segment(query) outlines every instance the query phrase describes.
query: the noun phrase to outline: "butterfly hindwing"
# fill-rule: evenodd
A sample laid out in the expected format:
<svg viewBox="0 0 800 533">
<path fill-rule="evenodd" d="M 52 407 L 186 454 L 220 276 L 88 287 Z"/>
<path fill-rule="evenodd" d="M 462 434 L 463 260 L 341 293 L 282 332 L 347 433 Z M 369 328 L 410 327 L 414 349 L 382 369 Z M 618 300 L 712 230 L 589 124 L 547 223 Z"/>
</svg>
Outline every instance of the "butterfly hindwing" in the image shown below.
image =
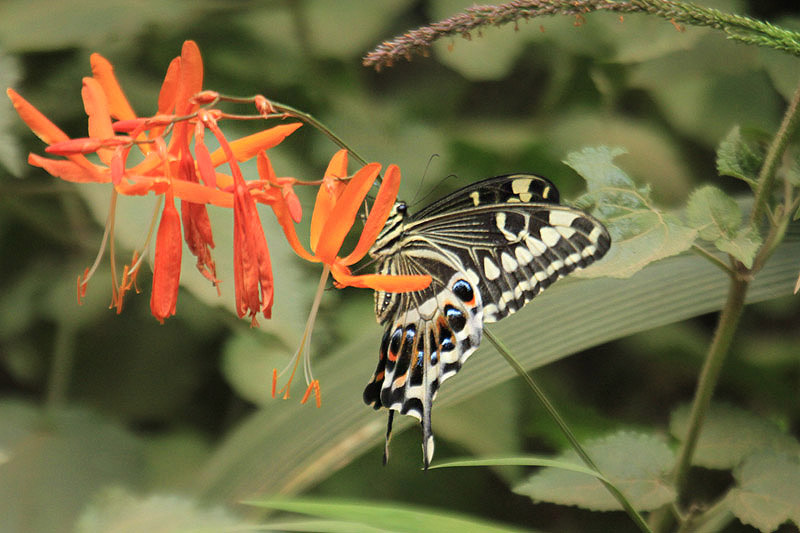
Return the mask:
<svg viewBox="0 0 800 533">
<path fill-rule="evenodd" d="M 364 401 L 377 409 L 383 407 L 420 419 L 423 431 L 423 456 L 426 469 L 433 455 L 431 416 L 432 403 L 442 382 L 456 373 L 481 341 L 483 322 L 495 322 L 515 312 L 556 280 L 601 258 L 611 245 L 610 237 L 601 223 L 584 212 L 558 204 L 559 192 L 549 180 L 533 175 L 517 174 L 492 178 L 469 185 L 409 216 L 403 203 L 397 203 L 369 254 L 378 261 L 378 273 L 391 275 L 430 274 L 432 285 L 420 291 L 404 293 L 375 292 L 376 317 L 386 328 L 382 339 L 376 371 L 364 392 Z M 387 433 L 387 450 L 392 419 L 390 415 Z"/>
<path fill-rule="evenodd" d="M 442 382 L 455 374 L 480 343 L 482 333 L 480 296 L 462 274 L 457 272 L 451 278 L 444 288 L 433 293 L 431 298 L 419 305 L 404 307 L 404 311 L 388 322 L 381 342 L 378 365 L 371 381 L 364 390 L 364 401 L 377 409 L 383 407 L 417 418 L 421 422 L 423 430 L 423 456 L 426 469 L 432 457 L 434 445 L 430 417 L 433 401 Z"/>
</svg>

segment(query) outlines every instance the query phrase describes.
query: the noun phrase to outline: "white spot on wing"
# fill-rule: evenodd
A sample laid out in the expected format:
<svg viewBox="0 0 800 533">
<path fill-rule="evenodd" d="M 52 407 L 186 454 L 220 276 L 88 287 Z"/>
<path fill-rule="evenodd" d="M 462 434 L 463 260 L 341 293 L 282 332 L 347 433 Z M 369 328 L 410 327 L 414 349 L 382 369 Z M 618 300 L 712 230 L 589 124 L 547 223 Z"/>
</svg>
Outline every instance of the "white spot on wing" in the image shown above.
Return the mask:
<svg viewBox="0 0 800 533">
<path fill-rule="evenodd" d="M 511 272 L 515 271 L 518 267 L 518 263 L 512 256 L 505 252 L 501 253 L 501 262 L 503 269 L 507 272 Z"/>
<path fill-rule="evenodd" d="M 559 233 L 565 238 L 568 239 L 572 237 L 576 232 L 575 228 L 558 226 L 556 228 Z"/>
<path fill-rule="evenodd" d="M 576 214 L 568 211 L 552 210 L 549 215 L 550 224 L 556 226 L 561 226 L 570 227 L 573 221 L 580 216 Z"/>
<path fill-rule="evenodd" d="M 506 218 L 506 214 L 503 212 L 498 212 L 496 215 L 496 224 L 497 226 L 501 231 L 505 229 Z"/>
<path fill-rule="evenodd" d="M 470 193 L 470 198 L 472 199 L 474 206 L 478 206 L 480 203 L 480 197 L 478 192 L 476 191 L 472 191 L 474 192 Z"/>
<path fill-rule="evenodd" d="M 500 276 L 501 272 L 497 265 L 493 262 L 489 256 L 485 256 L 483 263 L 484 274 L 489 281 L 494 281 Z"/>
<path fill-rule="evenodd" d="M 524 246 L 521 245 L 516 247 L 514 251 L 516 258 L 517 262 L 522 265 L 526 265 L 530 263 L 534 258 L 533 254 Z"/>
<path fill-rule="evenodd" d="M 542 255 L 546 251 L 547 247 L 543 242 L 538 239 L 529 236 L 525 240 L 528 249 L 532 251 L 537 255 Z"/>
<path fill-rule="evenodd" d="M 540 229 L 540 235 L 544 244 L 549 247 L 553 247 L 557 244 L 561 237 L 559 233 L 553 227 L 545 226 Z"/>
<path fill-rule="evenodd" d="M 518 195 L 529 192 L 531 181 L 532 183 L 532 178 L 518 178 L 513 180 L 511 185 L 513 193 Z"/>
</svg>

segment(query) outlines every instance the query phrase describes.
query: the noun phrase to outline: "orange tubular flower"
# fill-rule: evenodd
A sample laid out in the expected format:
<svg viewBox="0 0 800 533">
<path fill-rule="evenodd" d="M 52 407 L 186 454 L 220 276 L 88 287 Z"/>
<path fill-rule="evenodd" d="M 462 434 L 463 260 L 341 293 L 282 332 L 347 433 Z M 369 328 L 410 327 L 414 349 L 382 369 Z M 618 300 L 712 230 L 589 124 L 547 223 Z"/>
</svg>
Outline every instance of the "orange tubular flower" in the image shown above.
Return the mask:
<svg viewBox="0 0 800 533">
<path fill-rule="evenodd" d="M 304 361 L 303 369 L 308 387 L 300 403 L 305 403 L 313 391 L 318 408 L 321 403 L 319 381 L 312 377 L 310 361 L 310 341 L 319 304 L 330 271 L 338 287 L 353 286 L 393 292 L 405 292 L 425 289 L 433 279 L 428 275 L 352 275 L 349 267 L 362 259 L 372 245 L 385 224 L 396 198 L 400 181 L 400 170 L 395 164 L 388 167 L 358 242 L 352 252 L 343 258 L 338 255 L 344 240 L 355 221 L 359 209 L 382 168 L 378 163 L 368 164 L 355 173 L 346 184 L 347 172 L 347 150 L 340 150 L 331 159 L 318 192 L 310 226 L 310 253 L 301 245 L 297 237 L 287 205 L 283 203 L 273 203 L 273 208 L 290 244 L 299 256 L 309 261 L 323 263 L 325 266 L 299 348 L 281 375 L 291 370 L 286 384 L 280 391 L 286 400 L 289 396 L 289 389 L 300 360 Z M 279 375 L 276 370 L 273 374 L 272 396 L 275 396 Z M 262 177 L 271 173 L 266 167 L 261 173 Z"/>
<path fill-rule="evenodd" d="M 276 145 L 302 125 L 298 123 L 282 124 L 233 141 L 210 154 L 203 143 L 202 130 L 207 126 L 196 118 L 203 105 L 214 105 L 220 98 L 214 91 L 202 91 L 203 65 L 199 49 L 193 41 L 186 41 L 179 56 L 170 63 L 159 94 L 157 112 L 151 117 L 137 117 L 120 86 L 110 63 L 97 53 L 91 56 L 92 77 L 83 78 L 82 96 L 88 120 L 88 138 L 71 139 L 32 105 L 11 88 L 7 93 L 19 115 L 35 134 L 49 146 L 45 151 L 61 158 L 51 158 L 29 153 L 28 162 L 63 180 L 78 183 L 107 183 L 113 186 L 106 236 L 113 244 L 114 214 L 116 195 L 167 195 L 157 235 L 151 310 L 160 321 L 174 313 L 179 269 L 167 264 L 179 259 L 181 234 L 197 261 L 198 270 L 213 283 L 217 283 L 215 265 L 211 255 L 214 242 L 206 204 L 233 209 L 237 212 L 236 240 L 252 255 L 241 259 L 241 270 L 237 270 L 237 309 L 240 313 L 256 309 L 269 317 L 272 281 L 262 228 L 256 221 L 255 202 L 288 205 L 296 219 L 300 218 L 290 182 L 245 181 L 240 173 L 236 176 L 219 173 L 216 168 L 229 161 L 233 170 L 236 162 L 247 160 Z M 118 281 L 112 252 L 113 306 L 120 310 L 125 289 L 131 287 L 141 261 L 137 259 L 123 269 L 122 277 Z M 80 299 L 98 261 L 79 278 L 78 293 Z M 134 146 L 143 153 L 139 163 L 127 167 L 128 154 Z M 179 221 L 175 219 L 174 197 L 181 200 Z M 261 294 L 253 296 L 252 279 L 257 281 Z M 86 158 L 89 153 L 97 154 L 96 161 Z M 239 285 L 249 288 L 240 294 Z M 217 110 L 205 109 L 206 114 Z M 105 246 L 105 238 L 98 259 Z"/>
<path fill-rule="evenodd" d="M 156 247 L 153 272 L 153 281 L 150 304 L 152 313 L 163 325 L 165 319 L 175 314 L 179 286 L 182 250 L 180 217 L 174 205 L 173 195 L 168 193 L 156 239 Z"/>
<path fill-rule="evenodd" d="M 359 209 L 380 171 L 381 165 L 377 163 L 370 163 L 356 172 L 345 186 L 341 180 L 347 176 L 347 150 L 339 150 L 331 160 L 319 190 L 311 222 L 310 239 L 311 252 L 306 251 L 300 243 L 286 211 L 277 205 L 273 206 L 289 242 L 297 254 L 309 261 L 322 263 L 329 267 L 338 287 L 352 286 L 392 292 L 407 292 L 425 289 L 433 279 L 428 275 L 382 275 L 378 274 L 352 275 L 349 267 L 361 260 L 369 250 L 386 221 L 396 198 L 400 182 L 400 169 L 395 165 L 390 165 L 386 171 L 358 242 L 352 252 L 344 257 L 338 255 L 344 240 L 355 221 Z"/>
</svg>

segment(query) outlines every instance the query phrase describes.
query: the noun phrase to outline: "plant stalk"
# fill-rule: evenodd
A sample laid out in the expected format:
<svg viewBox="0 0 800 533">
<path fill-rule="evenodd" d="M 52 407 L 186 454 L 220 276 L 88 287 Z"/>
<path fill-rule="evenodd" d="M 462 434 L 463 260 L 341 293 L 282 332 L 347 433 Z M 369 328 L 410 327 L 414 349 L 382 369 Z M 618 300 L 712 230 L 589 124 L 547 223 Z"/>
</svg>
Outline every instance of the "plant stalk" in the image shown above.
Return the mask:
<svg viewBox="0 0 800 533">
<path fill-rule="evenodd" d="M 800 120 L 800 86 L 799 84 L 794 93 L 778 130 L 768 149 L 764 162 L 757 178 L 758 185 L 755 195 L 754 203 L 750 218 L 751 223 L 759 224 L 767 206 L 774 184 L 777 169 L 794 131 Z"/>
<path fill-rule="evenodd" d="M 584 449 L 554 405 L 550 401 L 542 388 L 534 381 L 532 377 L 522 366 L 505 345 L 488 330 L 484 327 L 484 334 L 508 363 L 526 383 L 559 427 L 581 459 L 586 465 L 600 475 L 598 479 L 618 502 L 642 532 L 651 532 L 650 528 L 641 515 L 637 512 L 626 498 L 614 485 L 607 481 L 592 459 Z"/>
<path fill-rule="evenodd" d="M 731 345 L 744 305 L 749 282 L 733 275 L 730 281 L 726 303 L 720 315 L 716 330 L 702 369 L 689 416 L 687 433 L 682 443 L 672 477 L 676 492 L 679 496 L 683 491 L 705 417 L 710 405 L 714 390 L 718 382 L 721 370 Z M 666 531 L 671 522 L 671 514 L 663 508 L 651 515 L 651 524 L 656 533 Z"/>
</svg>

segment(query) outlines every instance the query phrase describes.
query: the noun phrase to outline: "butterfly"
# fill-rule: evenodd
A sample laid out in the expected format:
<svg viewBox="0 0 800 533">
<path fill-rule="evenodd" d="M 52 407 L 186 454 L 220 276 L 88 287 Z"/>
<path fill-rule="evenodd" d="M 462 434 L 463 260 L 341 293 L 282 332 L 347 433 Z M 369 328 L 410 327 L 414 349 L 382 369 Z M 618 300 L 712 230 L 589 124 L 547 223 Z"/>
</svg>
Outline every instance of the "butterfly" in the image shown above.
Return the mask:
<svg viewBox="0 0 800 533">
<path fill-rule="evenodd" d="M 423 465 L 427 470 L 434 453 L 434 440 L 431 424 L 432 405 L 442 382 L 455 375 L 481 342 L 483 324 L 495 322 L 517 311 L 556 280 L 601 258 L 610 249 L 611 239 L 607 230 L 598 220 L 579 210 L 559 204 L 559 192 L 546 178 L 531 174 L 509 174 L 479 181 L 454 192 L 411 215 L 405 203 L 397 201 L 369 253 L 377 264 L 377 273 L 395 275 L 429 274 L 432 278 L 430 286 L 420 291 L 403 293 L 375 292 L 375 311 L 378 322 L 386 326 L 380 345 L 378 366 L 362 397 L 367 405 L 389 410 L 384 457 L 386 463 L 394 411 L 417 418 L 422 426 Z"/>
</svg>

